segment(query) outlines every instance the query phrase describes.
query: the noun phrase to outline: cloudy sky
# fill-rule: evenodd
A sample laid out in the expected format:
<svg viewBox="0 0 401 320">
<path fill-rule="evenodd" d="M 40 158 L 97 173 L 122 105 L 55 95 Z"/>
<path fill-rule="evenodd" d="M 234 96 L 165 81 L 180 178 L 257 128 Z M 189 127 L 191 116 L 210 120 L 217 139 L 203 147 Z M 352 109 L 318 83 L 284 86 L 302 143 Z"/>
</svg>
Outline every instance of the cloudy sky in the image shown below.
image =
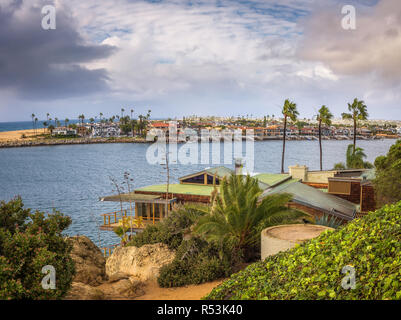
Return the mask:
<svg viewBox="0 0 401 320">
<path fill-rule="evenodd" d="M 302 117 L 311 117 L 321 105 L 326 104 L 337 117 L 345 110 L 347 103 L 356 97 L 364 100 L 368 106 L 371 119 L 401 119 L 401 1 L 397 0 L 173 0 L 84 0 L 0 0 L 0 121 L 30 120 L 30 114 L 34 113 L 43 120 L 47 112 L 60 119 L 75 118 L 82 112 L 88 118 L 102 113 L 107 116 L 120 113 L 121 108 L 134 109 L 136 114 L 151 109 L 153 117 L 169 117 L 191 115 L 278 115 L 284 100 L 288 98 L 296 102 Z M 41 26 L 43 5 L 53 4 L 56 8 L 56 30 L 43 30 Z M 353 5 L 356 9 L 356 30 L 344 30 L 340 24 L 344 16 L 341 12 L 343 5 Z"/>
</svg>

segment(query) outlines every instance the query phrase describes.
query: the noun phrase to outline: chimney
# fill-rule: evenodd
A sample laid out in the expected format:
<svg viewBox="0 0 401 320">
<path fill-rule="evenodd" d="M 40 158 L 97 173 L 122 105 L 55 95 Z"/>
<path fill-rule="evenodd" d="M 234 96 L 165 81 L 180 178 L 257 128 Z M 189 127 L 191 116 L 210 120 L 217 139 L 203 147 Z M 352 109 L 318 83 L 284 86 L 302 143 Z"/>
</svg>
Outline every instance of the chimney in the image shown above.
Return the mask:
<svg viewBox="0 0 401 320">
<path fill-rule="evenodd" d="M 240 175 L 242 174 L 242 170 L 243 166 L 242 159 L 240 158 L 236 158 L 235 161 L 235 175 Z"/>
<path fill-rule="evenodd" d="M 308 167 L 305 165 L 299 166 L 298 164 L 295 166 L 289 166 L 289 175 L 292 176 L 293 179 L 300 179 L 305 182 L 306 180 L 307 182 Z"/>
</svg>

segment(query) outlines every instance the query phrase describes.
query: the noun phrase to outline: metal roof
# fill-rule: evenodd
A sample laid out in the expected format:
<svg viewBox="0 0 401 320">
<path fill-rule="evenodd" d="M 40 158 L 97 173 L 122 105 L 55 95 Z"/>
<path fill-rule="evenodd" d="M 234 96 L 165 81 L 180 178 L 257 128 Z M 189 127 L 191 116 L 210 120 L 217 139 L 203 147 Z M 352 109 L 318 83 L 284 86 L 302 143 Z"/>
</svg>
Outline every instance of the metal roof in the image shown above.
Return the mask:
<svg viewBox="0 0 401 320">
<path fill-rule="evenodd" d="M 314 208 L 319 209 L 326 212 L 340 217 L 343 219 L 353 219 L 355 212 L 359 210 L 359 206 L 346 200 L 321 191 L 317 189 L 304 184 L 294 179 L 291 179 L 275 187 L 267 189 L 261 196 L 263 199 L 263 197 L 277 193 L 287 193 L 292 195 L 293 197 L 292 201 Z"/>
<path fill-rule="evenodd" d="M 229 176 L 234 173 L 234 171 L 228 168 L 223 166 L 219 166 L 219 167 L 208 168 L 198 172 L 188 175 L 184 176 L 179 178 L 179 180 L 183 180 L 196 176 L 206 173 L 207 173 L 213 176 L 215 175 L 220 178 L 225 178 L 223 177 Z"/>
</svg>

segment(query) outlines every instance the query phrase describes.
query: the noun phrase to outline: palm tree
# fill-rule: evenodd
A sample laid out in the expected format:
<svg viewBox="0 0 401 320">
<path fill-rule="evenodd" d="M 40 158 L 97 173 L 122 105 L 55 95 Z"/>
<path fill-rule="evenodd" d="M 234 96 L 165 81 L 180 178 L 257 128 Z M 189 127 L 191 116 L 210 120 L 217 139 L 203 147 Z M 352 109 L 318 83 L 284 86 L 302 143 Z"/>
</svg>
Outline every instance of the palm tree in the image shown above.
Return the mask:
<svg viewBox="0 0 401 320">
<path fill-rule="evenodd" d="M 66 129 L 67 127 L 68 129 L 67 125 L 68 126 L 69 119 L 67 118 L 64 120 L 65 124 Z"/>
<path fill-rule="evenodd" d="M 132 121 L 134 110 L 134 109 L 132 109 L 130 110 L 131 114 L 131 119 Z"/>
<path fill-rule="evenodd" d="M 33 112 L 31 115 L 33 127 L 34 132 L 36 135 L 35 126 L 35 122 L 34 121 L 35 115 Z"/>
<path fill-rule="evenodd" d="M 322 151 L 321 132 L 321 127 L 322 123 L 328 126 L 332 125 L 331 124 L 331 120 L 333 117 L 333 115 L 328 108 L 324 105 L 319 109 L 317 116 L 317 119 L 319 123 L 319 138 L 320 158 L 320 171 L 322 171 Z"/>
<path fill-rule="evenodd" d="M 121 108 L 121 118 L 123 118 L 124 113 L 125 109 L 123 108 Z"/>
<path fill-rule="evenodd" d="M 372 164 L 366 161 L 365 163 L 364 159 L 366 158 L 366 154 L 365 154 L 363 149 L 358 147 L 354 149 L 354 145 L 350 144 L 347 149 L 346 156 L 346 165 L 348 169 L 365 169 L 372 168 L 373 166 Z"/>
<path fill-rule="evenodd" d="M 221 181 L 219 193 L 216 188 L 212 195 L 212 205 L 209 212 L 199 219 L 194 229 L 195 233 L 202 235 L 209 241 L 228 242 L 233 246 L 234 252 L 243 252 L 249 254 L 258 242 L 261 230 L 270 224 L 281 222 L 287 218 L 298 217 L 299 213 L 288 210 L 285 206 L 292 197 L 287 194 L 278 194 L 259 199 L 262 193 L 257 180 L 249 176 L 236 175 L 234 174 L 226 178 Z"/>
<path fill-rule="evenodd" d="M 345 119 L 352 119 L 354 127 L 353 132 L 353 151 L 355 154 L 356 148 L 356 136 L 358 120 L 367 120 L 368 116 L 367 107 L 363 101 L 356 98 L 355 98 L 352 104 L 348 103 L 348 109 L 351 113 L 342 113 L 342 118 Z"/>
<path fill-rule="evenodd" d="M 35 126 L 35 134 L 37 134 L 36 131 L 36 127 L 37 129 L 36 123 L 38 122 L 38 118 L 36 116 L 34 120 Z"/>
<path fill-rule="evenodd" d="M 48 124 L 47 120 L 46 122 L 45 120 L 43 123 L 44 128 L 43 129 L 44 134 L 45 132 L 46 127 L 47 129 Z"/>
<path fill-rule="evenodd" d="M 292 102 L 288 99 L 286 99 L 283 106 L 282 113 L 284 116 L 284 123 L 283 144 L 282 158 L 281 169 L 281 173 L 284 173 L 284 168 L 285 148 L 286 136 L 287 120 L 288 116 L 291 120 L 291 121 L 295 122 L 299 113 L 297 110 L 297 105 L 293 102 Z"/>
</svg>

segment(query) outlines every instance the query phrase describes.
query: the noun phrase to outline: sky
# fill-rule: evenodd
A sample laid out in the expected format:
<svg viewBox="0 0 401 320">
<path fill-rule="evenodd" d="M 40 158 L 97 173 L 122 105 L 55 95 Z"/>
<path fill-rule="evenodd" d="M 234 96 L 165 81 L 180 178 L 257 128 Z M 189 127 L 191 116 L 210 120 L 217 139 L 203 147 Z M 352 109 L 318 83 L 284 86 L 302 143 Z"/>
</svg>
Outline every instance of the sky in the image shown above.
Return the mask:
<svg viewBox="0 0 401 320">
<path fill-rule="evenodd" d="M 87 118 L 99 116 L 100 111 L 107 117 L 121 113 L 121 108 L 128 110 L 134 109 L 134 115 L 145 114 L 148 109 L 152 110 L 152 118 L 172 118 L 192 115 L 249 116 L 279 115 L 283 102 L 287 98 L 297 103 L 301 118 L 312 118 L 323 104 L 337 117 L 347 109 L 347 103 L 358 97 L 366 102 L 371 119 L 401 119 L 401 0 L 180 0 L 67 0 L 0 0 L 0 121 L 29 121 L 33 112 L 39 119 L 45 119 L 48 112 L 53 117 L 72 119 L 83 113 Z M 50 4 L 56 8 L 56 29 L 42 29 L 42 7 Z M 356 30 L 342 29 L 343 5 L 353 5 L 356 11 Z"/>
</svg>

